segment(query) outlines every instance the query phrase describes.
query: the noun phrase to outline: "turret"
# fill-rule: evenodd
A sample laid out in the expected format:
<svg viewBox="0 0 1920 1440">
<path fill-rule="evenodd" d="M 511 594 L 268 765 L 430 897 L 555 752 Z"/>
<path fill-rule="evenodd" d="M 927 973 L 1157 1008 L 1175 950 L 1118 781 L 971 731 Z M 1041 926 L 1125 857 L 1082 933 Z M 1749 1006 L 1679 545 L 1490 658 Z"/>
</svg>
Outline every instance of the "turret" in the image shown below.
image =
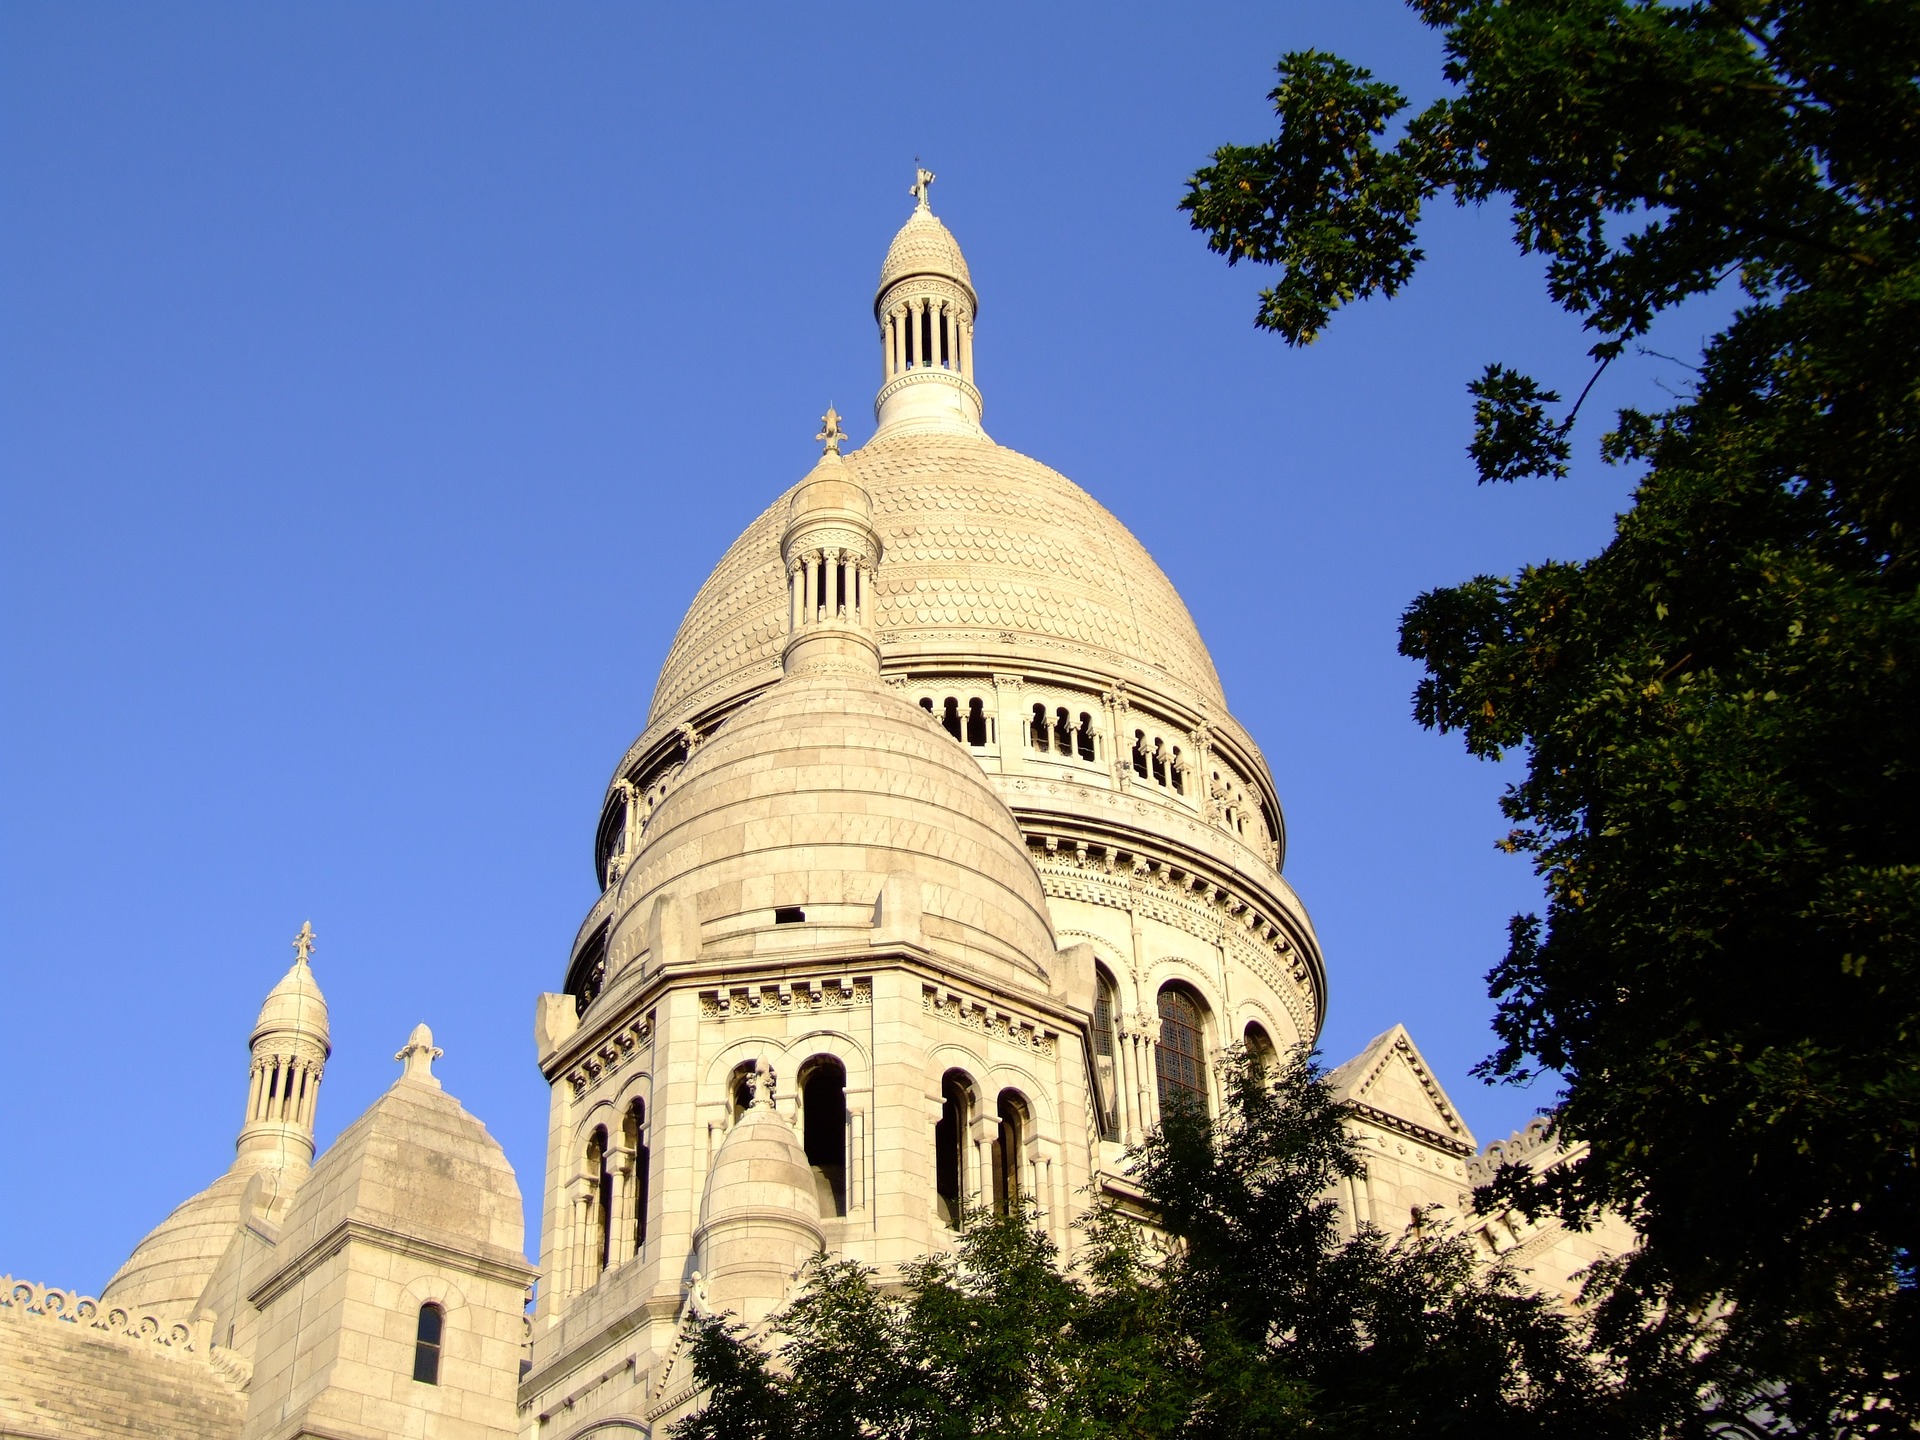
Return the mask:
<svg viewBox="0 0 1920 1440">
<path fill-rule="evenodd" d="M 304 924 L 294 942 L 296 962 L 268 994 L 250 1038 L 252 1065 L 245 1118 L 237 1142 L 236 1168 L 305 1170 L 313 1161 L 318 1090 L 326 1062 L 331 1053 L 327 1005 L 309 964 L 315 938 L 310 923 Z"/>
<path fill-rule="evenodd" d="M 793 493 L 782 539 L 782 556 L 789 580 L 789 633 L 782 652 L 784 673 L 879 674 L 879 645 L 873 613 L 874 581 L 882 551 L 867 492 L 855 482 L 839 451 L 846 437 L 831 406 L 817 438 L 826 444 L 820 462 Z"/>
<path fill-rule="evenodd" d="M 980 436 L 983 407 L 974 372 L 973 331 L 978 303 L 965 259 L 954 237 L 930 209 L 927 192 L 935 176 L 920 168 L 911 192 L 916 198 L 916 209 L 891 243 L 882 268 L 874 306 L 883 349 L 883 383 L 876 397 L 875 413 L 880 433 L 904 429 Z"/>
</svg>

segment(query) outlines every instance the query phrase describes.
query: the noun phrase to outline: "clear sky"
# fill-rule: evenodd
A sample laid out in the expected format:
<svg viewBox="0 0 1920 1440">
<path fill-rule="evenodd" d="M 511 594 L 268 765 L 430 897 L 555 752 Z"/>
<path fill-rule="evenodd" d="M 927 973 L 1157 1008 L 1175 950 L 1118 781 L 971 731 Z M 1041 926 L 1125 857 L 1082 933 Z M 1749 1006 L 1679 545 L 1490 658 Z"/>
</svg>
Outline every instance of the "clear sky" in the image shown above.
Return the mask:
<svg viewBox="0 0 1920 1440">
<path fill-rule="evenodd" d="M 1524 862 L 1497 854 L 1499 772 L 1410 721 L 1414 668 L 1394 653 L 1399 612 L 1423 588 L 1600 547 L 1632 479 L 1598 465 L 1589 433 L 1570 481 L 1480 490 L 1466 460 L 1468 379 L 1496 358 L 1577 390 L 1585 347 L 1495 213 L 1435 212 L 1426 268 L 1402 298 L 1345 314 L 1318 345 L 1295 352 L 1250 325 L 1260 274 L 1223 266 L 1175 212 L 1184 179 L 1218 143 L 1266 138 L 1272 62 L 1286 48 L 1334 48 L 1425 97 L 1437 86 L 1438 45 L 1396 0 L 1235 5 L 13 4 L 0 8 L 0 684 L 0 1014 L 7 1040 L 0 1100 L 0 1271 L 95 1292 L 148 1227 L 227 1167 L 246 1089 L 248 1028 L 310 918 L 336 1047 L 319 1104 L 324 1144 L 388 1084 L 410 1027 L 433 1025 L 446 1084 L 503 1142 L 537 1217 L 546 1101 L 531 1042 L 535 993 L 558 988 L 574 928 L 595 894 L 590 851 L 602 787 L 644 719 L 657 667 L 694 589 L 744 523 L 812 464 L 817 417 L 832 401 L 864 440 L 878 367 L 871 289 L 919 155 L 939 174 L 934 206 L 964 244 L 982 300 L 976 352 L 990 434 L 1076 478 L 1133 528 L 1181 590 L 1277 780 L 1291 836 L 1287 872 L 1316 921 L 1330 972 L 1329 1062 L 1403 1020 L 1483 1143 L 1522 1123 L 1548 1093 L 1486 1089 L 1467 1074 L 1491 1046 L 1483 976 L 1538 888 Z M 1645 356 L 1614 368 L 1590 404 L 1658 400 L 1680 373 Z M 1686 321 L 1663 350 L 1698 347 Z"/>
</svg>

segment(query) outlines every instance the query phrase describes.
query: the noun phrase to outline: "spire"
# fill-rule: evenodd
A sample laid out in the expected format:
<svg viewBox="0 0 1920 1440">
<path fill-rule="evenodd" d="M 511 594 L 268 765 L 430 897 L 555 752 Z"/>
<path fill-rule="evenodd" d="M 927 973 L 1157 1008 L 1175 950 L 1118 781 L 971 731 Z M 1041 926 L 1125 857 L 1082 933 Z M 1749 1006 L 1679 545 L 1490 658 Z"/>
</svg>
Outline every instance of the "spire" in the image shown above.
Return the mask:
<svg viewBox="0 0 1920 1440">
<path fill-rule="evenodd" d="M 292 943 L 296 955 L 292 966 L 267 995 L 250 1038 L 252 1058 L 246 1115 L 236 1143 L 236 1166 L 263 1169 L 304 1168 L 312 1162 L 315 1147 L 314 1130 L 319 1085 L 331 1050 L 327 1005 L 309 963 L 318 943 L 309 921 L 304 923 Z"/>
<path fill-rule="evenodd" d="M 793 492 L 782 540 L 782 557 L 788 575 L 789 603 L 788 637 L 782 655 L 785 673 L 820 672 L 878 675 L 879 647 L 873 616 L 873 585 L 880 557 L 880 544 L 866 491 L 856 483 L 838 448 L 847 438 L 830 406 L 816 438 L 827 447 L 814 469 Z"/>
<path fill-rule="evenodd" d="M 883 264 L 874 308 L 883 348 L 883 383 L 876 397 L 875 412 L 880 432 L 905 429 L 981 436 L 982 399 L 975 385 L 972 340 L 977 301 L 967 264 L 956 240 L 930 209 L 929 190 L 936 176 L 918 165 L 914 184 L 915 210 L 894 238 Z"/>
</svg>

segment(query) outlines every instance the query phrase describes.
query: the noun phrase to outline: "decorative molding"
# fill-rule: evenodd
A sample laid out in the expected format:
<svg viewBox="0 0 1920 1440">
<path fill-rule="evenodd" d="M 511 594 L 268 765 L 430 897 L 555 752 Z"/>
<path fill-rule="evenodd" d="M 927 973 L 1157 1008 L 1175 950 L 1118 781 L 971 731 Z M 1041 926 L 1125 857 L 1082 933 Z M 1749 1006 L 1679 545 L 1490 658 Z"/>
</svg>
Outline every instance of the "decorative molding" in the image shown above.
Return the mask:
<svg viewBox="0 0 1920 1440">
<path fill-rule="evenodd" d="M 245 1390 L 252 1368 L 243 1356 L 212 1344 L 206 1324 L 190 1326 L 182 1322 L 170 1322 L 117 1305 L 103 1307 L 98 1298 L 0 1274 L 0 1320 L 22 1323 L 36 1322 L 70 1326 L 79 1331 L 149 1346 L 171 1357 L 205 1364 L 220 1380 L 236 1390 Z"/>
<path fill-rule="evenodd" d="M 851 1009 L 872 1004 L 872 980 L 867 976 L 850 980 L 808 980 L 735 986 L 725 990 L 709 990 L 700 992 L 701 1018 L 713 1021 L 770 1015 L 808 1014 Z"/>
<path fill-rule="evenodd" d="M 565 1076 L 576 1099 L 584 1095 L 587 1089 L 605 1076 L 617 1072 L 630 1059 L 650 1050 L 655 1028 L 653 1011 L 629 1021 L 607 1034 L 591 1052 L 579 1058 Z"/>
<path fill-rule="evenodd" d="M 922 995 L 924 1012 L 979 1033 L 1011 1043 L 1046 1057 L 1053 1057 L 1057 1052 L 1059 1033 L 1022 1019 L 984 1001 L 948 989 L 925 986 Z"/>
</svg>

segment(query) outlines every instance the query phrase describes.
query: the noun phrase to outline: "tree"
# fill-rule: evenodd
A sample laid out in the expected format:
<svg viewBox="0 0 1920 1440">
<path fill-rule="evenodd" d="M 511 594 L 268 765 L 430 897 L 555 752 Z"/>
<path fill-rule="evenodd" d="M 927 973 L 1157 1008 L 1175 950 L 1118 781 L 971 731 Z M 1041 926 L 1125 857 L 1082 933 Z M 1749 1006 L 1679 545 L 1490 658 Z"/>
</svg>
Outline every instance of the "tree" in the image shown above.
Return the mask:
<svg viewBox="0 0 1920 1440">
<path fill-rule="evenodd" d="M 1033 1211 L 983 1219 L 966 1230 L 955 1253 L 910 1265 L 897 1289 L 884 1290 L 856 1263 L 817 1262 L 801 1296 L 778 1320 L 775 1354 L 723 1319 L 704 1325 L 692 1356 L 709 1404 L 677 1427 L 674 1440 L 1001 1436 L 1274 1437 L 1317 1435 L 1527 1437 L 1645 1434 L 1589 1353 L 1582 1324 L 1502 1270 L 1477 1267 L 1464 1240 L 1438 1228 L 1391 1240 L 1371 1228 L 1344 1235 L 1328 1189 L 1361 1164 L 1340 1108 L 1306 1054 L 1266 1072 L 1242 1054 L 1227 1065 L 1225 1115 L 1217 1122 L 1192 1111 L 1170 1117 L 1136 1156 L 1135 1175 L 1165 1239 L 1156 1247 L 1133 1220 L 1103 1206 L 1090 1213 L 1076 1266 L 1065 1270 Z"/>
<path fill-rule="evenodd" d="M 1920 649 L 1920 8 L 1909 1 L 1412 0 L 1420 19 L 1445 34 L 1447 94 L 1411 117 L 1403 94 L 1339 57 L 1299 51 L 1280 60 L 1275 140 L 1218 150 L 1182 202 L 1216 253 L 1276 267 L 1255 322 L 1301 345 L 1352 300 L 1394 294 L 1417 270 L 1420 207 L 1437 196 L 1509 206 L 1519 247 L 1544 258 L 1550 295 L 1590 329 L 1595 378 L 1675 303 L 1737 285 L 1736 318 L 1704 347 L 1689 394 L 1663 413 L 1621 412 L 1601 455 L 1643 468 L 1632 505 L 1602 553 L 1422 594 L 1405 613 L 1400 649 L 1424 664 L 1414 715 L 1486 757 L 1521 751 L 1526 775 L 1503 794 L 1511 851 L 1530 856 L 1546 886 L 1545 916 L 1517 916 L 1491 982 L 1499 1047 L 1482 1072 L 1506 1080 L 1558 1075 L 1557 1131 L 1589 1150 L 1544 1183 L 1504 1176 L 1504 1198 L 1578 1222 L 1612 1207 L 1639 1227 L 1643 1248 L 1611 1273 L 1605 1321 L 1630 1362 L 1652 1370 L 1686 1363 L 1707 1333 L 1727 1384 L 1766 1396 L 1775 1415 L 1804 1434 L 1905 1433 L 1920 1417 L 1920 1186 L 1915 1163 L 1920 1137 L 1920 735 Z M 1472 383 L 1481 481 L 1567 475 L 1578 403 L 1497 363 Z M 1671 1329 L 1683 1314 L 1708 1326 L 1684 1342 Z"/>
</svg>

